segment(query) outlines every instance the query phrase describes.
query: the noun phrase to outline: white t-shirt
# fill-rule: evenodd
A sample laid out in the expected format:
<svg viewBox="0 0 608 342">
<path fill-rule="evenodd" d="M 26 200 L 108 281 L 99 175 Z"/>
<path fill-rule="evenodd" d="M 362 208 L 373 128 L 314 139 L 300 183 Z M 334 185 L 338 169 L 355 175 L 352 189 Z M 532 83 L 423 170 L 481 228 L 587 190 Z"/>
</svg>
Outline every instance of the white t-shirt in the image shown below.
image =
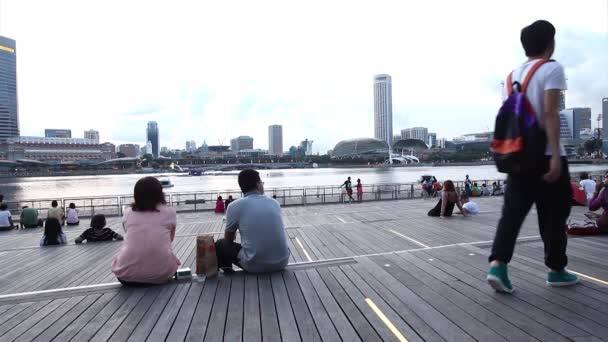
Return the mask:
<svg viewBox="0 0 608 342">
<path fill-rule="evenodd" d="M 590 179 L 580 180 L 580 184 L 584 191 L 585 191 L 588 202 L 592 197 L 596 187 L 596 182 Z"/>
<path fill-rule="evenodd" d="M 526 93 L 527 97 L 530 102 L 541 125 L 544 129 L 544 92 L 547 90 L 566 90 L 567 88 L 565 73 L 562 65 L 555 61 L 543 64 L 535 73 L 530 80 Z M 525 63 L 513 71 L 512 82 L 518 81 L 522 83 L 531 67 L 540 60 L 536 59 Z M 503 90 L 503 99 L 507 98 L 507 89 L 513 85 L 505 83 L 505 87 Z M 566 156 L 565 148 L 560 144 L 560 156 Z M 546 155 L 551 155 L 548 145 Z"/>
<path fill-rule="evenodd" d="M 6 210 L 2 211 L 0 211 L 0 227 L 7 227 L 11 225 L 9 221 L 9 217 L 11 217 L 11 215 L 10 211 Z"/>
<path fill-rule="evenodd" d="M 472 201 L 470 201 L 462 205 L 463 209 L 465 209 L 467 213 L 467 214 L 474 215 L 478 214 L 479 212 L 479 207 L 477 203 Z"/>
</svg>

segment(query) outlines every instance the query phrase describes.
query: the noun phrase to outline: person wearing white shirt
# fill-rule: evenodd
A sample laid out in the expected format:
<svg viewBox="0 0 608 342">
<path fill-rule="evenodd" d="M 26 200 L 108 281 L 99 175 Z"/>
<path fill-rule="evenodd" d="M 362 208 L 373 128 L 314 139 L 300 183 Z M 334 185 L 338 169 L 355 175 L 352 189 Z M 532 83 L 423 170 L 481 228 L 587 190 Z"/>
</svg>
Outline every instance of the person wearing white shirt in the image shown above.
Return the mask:
<svg viewBox="0 0 608 342">
<path fill-rule="evenodd" d="M 2 203 L 1 205 L 0 203 L 0 229 L 1 231 L 8 230 L 12 230 L 14 227 L 11 214 L 6 203 Z"/>
<path fill-rule="evenodd" d="M 589 178 L 589 174 L 586 172 L 582 172 L 580 176 L 581 181 L 579 183 L 582 188 L 585 192 L 588 204 L 593 197 L 596 186 L 596 182 L 594 180 L 590 179 Z"/>
</svg>

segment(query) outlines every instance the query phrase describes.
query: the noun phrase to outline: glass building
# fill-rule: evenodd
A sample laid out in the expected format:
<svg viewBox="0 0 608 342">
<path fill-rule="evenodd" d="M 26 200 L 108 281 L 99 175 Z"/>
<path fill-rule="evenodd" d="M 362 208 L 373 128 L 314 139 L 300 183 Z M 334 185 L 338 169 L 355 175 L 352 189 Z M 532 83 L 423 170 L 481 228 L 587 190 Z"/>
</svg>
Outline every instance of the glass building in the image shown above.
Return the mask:
<svg viewBox="0 0 608 342">
<path fill-rule="evenodd" d="M 153 121 L 149 121 L 147 125 L 147 141 L 151 143 L 151 145 L 152 153 L 153 157 L 158 158 L 159 156 L 159 132 L 157 122 Z"/>
<path fill-rule="evenodd" d="M 14 40 L 0 36 L 0 141 L 5 141 L 9 138 L 16 137 L 20 135 L 19 129 L 17 91 L 16 68 L 16 45 Z"/>
<path fill-rule="evenodd" d="M 391 76 L 385 74 L 376 75 L 374 79 L 374 138 L 385 141 L 388 145 L 392 145 L 393 135 L 392 101 L 392 81 Z"/>
</svg>

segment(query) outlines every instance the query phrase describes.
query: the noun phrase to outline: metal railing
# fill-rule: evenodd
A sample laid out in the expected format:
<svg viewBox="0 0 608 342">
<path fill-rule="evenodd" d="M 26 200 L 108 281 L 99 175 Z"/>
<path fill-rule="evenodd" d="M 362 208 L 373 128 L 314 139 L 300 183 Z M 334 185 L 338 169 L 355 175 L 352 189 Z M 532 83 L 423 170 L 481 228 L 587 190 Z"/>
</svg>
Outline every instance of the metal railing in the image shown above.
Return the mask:
<svg viewBox="0 0 608 342">
<path fill-rule="evenodd" d="M 60 199 L 48 198 L 5 202 L 14 217 L 17 221 L 23 206 L 29 206 L 37 209 L 41 218 L 46 218 L 46 211 L 50 208 L 52 200 L 57 200 L 61 208 L 67 208 L 70 203 L 74 203 L 78 211 L 80 217 L 90 217 L 96 214 L 103 214 L 107 216 L 121 216 L 125 208 L 133 202 L 133 195 L 115 195 L 113 196 L 70 197 Z M 297 187 L 266 189 L 265 194 L 270 197 L 276 196 L 276 200 L 283 206 L 308 205 L 338 203 L 348 202 L 349 198 L 344 188 L 339 186 L 319 186 L 315 187 Z M 224 200 L 231 196 L 235 199 L 242 197 L 241 190 L 212 190 L 208 191 L 178 192 L 166 192 L 166 202 L 178 212 L 190 212 L 214 210 L 217 197 L 221 195 Z M 421 183 L 392 183 L 390 184 L 381 184 L 363 185 L 362 201 L 378 201 L 423 198 Z M 476 180 L 480 186 L 484 183 L 490 186 L 494 182 L 504 182 L 501 180 Z M 454 182 L 458 192 L 464 188 L 464 182 Z M 357 201 L 357 189 L 353 186 L 353 199 Z"/>
</svg>

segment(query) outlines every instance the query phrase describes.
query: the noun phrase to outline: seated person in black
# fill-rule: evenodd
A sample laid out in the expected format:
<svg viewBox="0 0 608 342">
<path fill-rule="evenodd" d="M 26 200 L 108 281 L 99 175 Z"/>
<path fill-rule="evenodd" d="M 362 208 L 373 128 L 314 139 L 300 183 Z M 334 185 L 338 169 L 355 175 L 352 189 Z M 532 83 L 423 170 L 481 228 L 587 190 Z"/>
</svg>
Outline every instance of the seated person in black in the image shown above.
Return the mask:
<svg viewBox="0 0 608 342">
<path fill-rule="evenodd" d="M 441 198 L 435 207 L 428 212 L 428 216 L 437 217 L 448 217 L 453 215 L 454 206 L 458 206 L 459 209 L 464 216 L 468 216 L 463 209 L 460 199 L 451 180 L 447 180 L 444 182 L 444 186 Z"/>
<path fill-rule="evenodd" d="M 83 232 L 79 237 L 75 239 L 75 243 L 79 244 L 85 240 L 88 242 L 96 242 L 118 240 L 123 240 L 123 237 L 109 228 L 105 228 L 106 222 L 105 216 L 102 214 L 97 214 L 92 217 L 91 222 L 91 227 Z"/>
</svg>

